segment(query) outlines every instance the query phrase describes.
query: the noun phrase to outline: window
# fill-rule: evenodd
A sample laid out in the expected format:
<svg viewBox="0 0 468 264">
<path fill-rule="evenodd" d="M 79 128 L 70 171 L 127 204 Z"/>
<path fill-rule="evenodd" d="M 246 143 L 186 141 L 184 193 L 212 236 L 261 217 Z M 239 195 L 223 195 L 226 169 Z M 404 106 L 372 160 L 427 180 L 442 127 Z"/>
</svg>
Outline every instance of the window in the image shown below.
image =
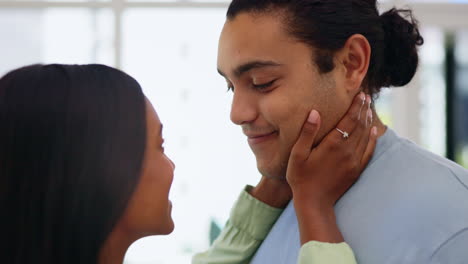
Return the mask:
<svg viewBox="0 0 468 264">
<path fill-rule="evenodd" d="M 0 9 L 0 33 L 3 37 L 0 46 L 0 74 L 2 75 L 13 68 L 35 63 L 50 63 L 54 62 L 69 63 L 86 63 L 93 62 L 114 65 L 113 43 L 114 37 L 113 13 L 107 9 L 81 8 L 53 8 L 25 9 L 20 8 L 8 9 Z"/>
<path fill-rule="evenodd" d="M 453 95 L 452 99 L 453 107 L 453 133 L 454 141 L 453 139 L 454 146 L 453 150 L 454 160 L 468 169 L 468 91 L 468 30 L 456 30 L 454 51 L 455 65 Z"/>
</svg>

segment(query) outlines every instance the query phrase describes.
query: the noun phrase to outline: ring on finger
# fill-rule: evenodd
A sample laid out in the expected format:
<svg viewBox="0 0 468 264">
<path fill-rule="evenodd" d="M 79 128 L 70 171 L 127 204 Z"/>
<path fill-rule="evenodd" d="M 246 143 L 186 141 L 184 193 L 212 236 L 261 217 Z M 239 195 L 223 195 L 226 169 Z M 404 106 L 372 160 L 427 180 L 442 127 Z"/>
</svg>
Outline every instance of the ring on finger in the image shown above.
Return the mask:
<svg viewBox="0 0 468 264">
<path fill-rule="evenodd" d="M 349 133 L 345 131 L 340 130 L 339 128 L 335 128 L 336 130 L 342 134 L 344 139 L 348 139 L 349 137 Z"/>
</svg>

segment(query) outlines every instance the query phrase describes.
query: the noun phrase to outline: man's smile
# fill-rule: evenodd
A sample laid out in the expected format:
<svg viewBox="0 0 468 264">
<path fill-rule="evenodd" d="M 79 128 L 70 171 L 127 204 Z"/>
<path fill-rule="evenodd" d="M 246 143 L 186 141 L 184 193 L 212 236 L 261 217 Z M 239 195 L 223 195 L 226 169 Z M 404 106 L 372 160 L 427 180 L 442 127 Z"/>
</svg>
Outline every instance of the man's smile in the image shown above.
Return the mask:
<svg viewBox="0 0 468 264">
<path fill-rule="evenodd" d="M 278 135 L 278 131 L 271 131 L 273 132 L 261 133 L 245 133 L 248 138 L 248 142 L 251 146 L 259 144 L 274 138 Z"/>
</svg>

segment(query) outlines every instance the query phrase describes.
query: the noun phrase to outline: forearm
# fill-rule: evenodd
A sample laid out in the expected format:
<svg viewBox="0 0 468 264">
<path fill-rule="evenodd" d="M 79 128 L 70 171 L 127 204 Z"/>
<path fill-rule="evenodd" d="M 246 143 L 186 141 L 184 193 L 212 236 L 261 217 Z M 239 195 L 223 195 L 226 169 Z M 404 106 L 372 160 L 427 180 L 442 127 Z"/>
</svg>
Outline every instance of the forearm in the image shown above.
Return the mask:
<svg viewBox="0 0 468 264">
<path fill-rule="evenodd" d="M 261 244 L 262 240 L 255 239 L 248 233 L 243 230 L 239 229 L 232 225 L 232 223 L 228 222 L 219 237 L 207 251 L 195 255 L 192 259 L 192 264 L 248 264 L 256 251 Z"/>
<path fill-rule="evenodd" d="M 317 197 L 312 198 L 310 193 L 306 196 L 297 195 L 294 199 L 294 204 L 298 221 L 301 243 L 301 247 L 297 264 L 325 263 L 356 264 L 356 260 L 352 250 L 345 241 L 337 225 L 333 205 L 324 201 Z"/>
<path fill-rule="evenodd" d="M 302 245 L 310 241 L 315 241 L 333 243 L 339 243 L 345 241 L 337 225 L 333 206 L 326 203 L 320 203 L 316 200 L 311 200 L 307 198 L 303 198 L 300 196 L 294 197 L 294 204 L 297 217 L 300 234 L 301 242 Z"/>
<path fill-rule="evenodd" d="M 286 180 L 276 179 L 271 179 L 263 177 L 259 183 L 253 188 L 249 192 L 252 196 L 263 203 L 275 208 L 284 208 L 288 204 L 292 197 L 292 192 Z"/>
<path fill-rule="evenodd" d="M 238 199 L 231 212 L 230 218 L 222 232 L 211 247 L 207 251 L 198 254 L 193 257 L 192 262 L 194 264 L 245 264 L 249 262 L 260 245 L 283 210 L 272 207 L 260 201 L 248 193 L 254 189 L 247 187 L 241 194 Z"/>
</svg>

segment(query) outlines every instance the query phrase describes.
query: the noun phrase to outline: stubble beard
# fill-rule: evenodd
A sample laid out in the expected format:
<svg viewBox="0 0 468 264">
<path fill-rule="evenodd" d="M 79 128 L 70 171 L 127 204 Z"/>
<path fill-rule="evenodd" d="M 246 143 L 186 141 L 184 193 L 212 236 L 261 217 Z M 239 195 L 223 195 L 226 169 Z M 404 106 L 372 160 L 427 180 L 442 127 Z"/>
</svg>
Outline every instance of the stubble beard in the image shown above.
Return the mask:
<svg viewBox="0 0 468 264">
<path fill-rule="evenodd" d="M 262 176 L 270 179 L 287 181 L 286 180 L 286 176 L 288 164 L 289 156 L 289 154 L 287 159 L 283 159 L 276 165 L 272 165 L 265 168 L 258 167 L 258 169 Z M 291 152 L 287 153 L 290 154 L 290 153 Z"/>
</svg>

